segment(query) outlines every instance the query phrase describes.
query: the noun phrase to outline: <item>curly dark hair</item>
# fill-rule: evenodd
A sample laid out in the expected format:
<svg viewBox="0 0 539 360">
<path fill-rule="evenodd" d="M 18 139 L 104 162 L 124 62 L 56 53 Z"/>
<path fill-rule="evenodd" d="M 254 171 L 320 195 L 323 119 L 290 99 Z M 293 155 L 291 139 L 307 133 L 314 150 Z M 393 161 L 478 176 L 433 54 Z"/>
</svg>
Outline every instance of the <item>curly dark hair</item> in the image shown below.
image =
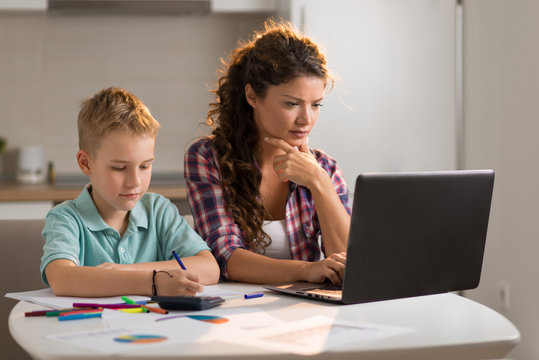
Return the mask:
<svg viewBox="0 0 539 360">
<path fill-rule="evenodd" d="M 261 253 L 272 241 L 262 229 L 263 220 L 272 218 L 262 203 L 259 189 L 262 177 L 254 162 L 254 156 L 259 138 L 253 115 L 253 108 L 248 104 L 245 93 L 247 83 L 251 86 L 258 97 L 265 97 L 268 87 L 285 83 L 299 76 L 315 76 L 321 78 L 326 82 L 331 79 L 327 69 L 325 57 L 316 44 L 308 37 L 294 29 L 290 23 L 268 20 L 264 25 L 264 30 L 254 34 L 252 40 L 240 44 L 232 53 L 218 82 L 218 88 L 213 91 L 216 95 L 216 102 L 210 104 L 207 121 L 213 130 L 211 140 L 217 153 L 221 179 L 227 208 L 242 231 L 246 247 Z"/>
</svg>

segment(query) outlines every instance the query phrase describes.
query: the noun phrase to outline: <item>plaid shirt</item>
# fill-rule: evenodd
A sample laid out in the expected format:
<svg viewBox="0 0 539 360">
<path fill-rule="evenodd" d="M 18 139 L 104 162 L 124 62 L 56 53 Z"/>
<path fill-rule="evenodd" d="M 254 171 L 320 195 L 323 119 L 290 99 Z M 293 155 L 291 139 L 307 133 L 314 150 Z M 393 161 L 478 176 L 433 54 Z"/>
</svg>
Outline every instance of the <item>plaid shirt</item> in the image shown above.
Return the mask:
<svg viewBox="0 0 539 360">
<path fill-rule="evenodd" d="M 184 161 L 184 169 L 189 203 L 195 220 L 195 229 L 208 244 L 221 267 L 222 276 L 228 278 L 226 264 L 233 251 L 238 248 L 247 249 L 242 238 L 242 232 L 230 213 L 226 209 L 223 189 L 221 185 L 217 155 L 209 139 L 203 138 L 191 145 L 186 153 Z M 299 260 L 318 261 L 321 257 L 321 251 L 318 240 L 321 231 L 311 192 L 308 188 L 289 182 L 289 193 L 286 205 L 286 229 L 289 241 L 291 258 Z M 321 151 L 317 150 L 311 150 L 319 163 L 330 175 L 336 192 L 349 214 L 351 213 L 348 201 L 348 189 L 340 169 L 336 166 L 336 161 Z"/>
</svg>

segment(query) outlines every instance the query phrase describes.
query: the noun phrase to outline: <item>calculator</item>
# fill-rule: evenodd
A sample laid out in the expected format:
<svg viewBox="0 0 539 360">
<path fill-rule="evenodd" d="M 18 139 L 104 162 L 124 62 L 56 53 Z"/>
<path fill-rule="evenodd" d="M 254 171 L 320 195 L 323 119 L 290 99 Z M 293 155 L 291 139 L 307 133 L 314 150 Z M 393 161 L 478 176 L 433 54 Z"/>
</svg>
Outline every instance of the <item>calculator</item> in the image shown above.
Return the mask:
<svg viewBox="0 0 539 360">
<path fill-rule="evenodd" d="M 169 310 L 203 310 L 211 308 L 221 304 L 226 300 L 222 297 L 212 296 L 152 296 L 150 300 L 157 302 L 161 308 Z"/>
</svg>

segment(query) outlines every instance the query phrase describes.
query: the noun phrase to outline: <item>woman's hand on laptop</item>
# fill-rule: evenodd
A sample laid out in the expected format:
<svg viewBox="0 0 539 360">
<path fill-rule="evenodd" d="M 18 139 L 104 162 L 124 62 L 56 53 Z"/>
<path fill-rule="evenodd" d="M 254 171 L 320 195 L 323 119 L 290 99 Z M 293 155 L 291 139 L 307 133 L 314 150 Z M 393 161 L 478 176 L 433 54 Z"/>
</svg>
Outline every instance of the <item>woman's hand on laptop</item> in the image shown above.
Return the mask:
<svg viewBox="0 0 539 360">
<path fill-rule="evenodd" d="M 342 283 L 346 261 L 346 252 L 339 252 L 331 255 L 323 260 L 316 262 L 306 263 L 304 280 L 311 282 L 323 282 L 328 280 L 335 284 L 339 284 Z"/>
</svg>

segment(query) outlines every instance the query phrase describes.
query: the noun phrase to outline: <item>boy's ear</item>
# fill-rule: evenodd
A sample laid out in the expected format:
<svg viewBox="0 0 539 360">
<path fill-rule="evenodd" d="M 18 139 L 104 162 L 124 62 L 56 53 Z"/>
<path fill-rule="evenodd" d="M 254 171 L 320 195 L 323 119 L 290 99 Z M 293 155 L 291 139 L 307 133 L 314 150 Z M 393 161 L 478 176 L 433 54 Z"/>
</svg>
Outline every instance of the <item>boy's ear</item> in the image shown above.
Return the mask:
<svg viewBox="0 0 539 360">
<path fill-rule="evenodd" d="M 254 90 L 250 84 L 246 84 L 245 89 L 245 93 L 247 101 L 253 108 L 254 109 L 256 105 L 256 98 L 257 98 L 256 94 Z"/>
<path fill-rule="evenodd" d="M 89 176 L 91 172 L 90 165 L 90 156 L 86 151 L 82 150 L 81 150 L 79 151 L 78 151 L 76 156 L 77 158 L 77 163 L 79 167 L 84 174 Z"/>
</svg>

